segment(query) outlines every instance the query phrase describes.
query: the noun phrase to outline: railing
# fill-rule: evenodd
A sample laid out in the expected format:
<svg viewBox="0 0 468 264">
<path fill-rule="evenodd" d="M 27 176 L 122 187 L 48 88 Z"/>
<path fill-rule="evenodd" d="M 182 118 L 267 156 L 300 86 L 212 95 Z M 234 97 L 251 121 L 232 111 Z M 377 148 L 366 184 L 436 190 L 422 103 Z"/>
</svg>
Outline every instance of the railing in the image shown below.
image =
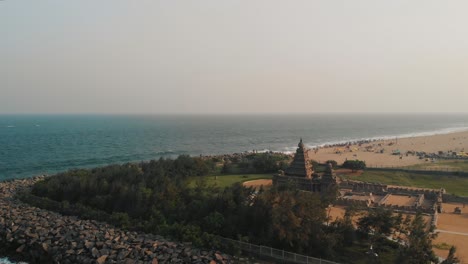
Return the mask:
<svg viewBox="0 0 468 264">
<path fill-rule="evenodd" d="M 220 237 L 218 237 L 220 241 L 230 245 L 239 249 L 245 252 L 249 252 L 261 257 L 267 257 L 273 259 L 280 260 L 284 262 L 292 263 L 311 264 L 337 264 L 339 263 L 330 261 L 298 254 L 291 252 L 286 251 L 272 248 L 271 247 L 261 246 L 249 243 L 231 239 Z"/>
</svg>

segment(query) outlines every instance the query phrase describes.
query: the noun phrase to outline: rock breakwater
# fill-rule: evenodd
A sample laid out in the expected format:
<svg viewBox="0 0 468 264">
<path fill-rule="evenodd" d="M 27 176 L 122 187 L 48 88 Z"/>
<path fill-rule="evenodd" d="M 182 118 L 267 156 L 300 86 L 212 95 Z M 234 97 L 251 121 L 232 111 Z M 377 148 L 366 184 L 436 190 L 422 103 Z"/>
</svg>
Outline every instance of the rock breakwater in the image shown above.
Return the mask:
<svg viewBox="0 0 468 264">
<path fill-rule="evenodd" d="M 14 198 L 14 194 L 18 191 L 28 189 L 36 182 L 42 180 L 42 176 L 28 179 L 0 182 L 0 247 L 8 248 L 18 257 L 31 263 L 149 263 L 153 264 L 162 263 L 232 263 L 232 258 L 221 252 L 197 249 L 183 243 L 170 242 L 159 236 L 150 234 L 122 230 L 107 224 L 91 220 L 83 220 L 73 216 L 64 216 L 57 213 L 30 206 Z"/>
</svg>

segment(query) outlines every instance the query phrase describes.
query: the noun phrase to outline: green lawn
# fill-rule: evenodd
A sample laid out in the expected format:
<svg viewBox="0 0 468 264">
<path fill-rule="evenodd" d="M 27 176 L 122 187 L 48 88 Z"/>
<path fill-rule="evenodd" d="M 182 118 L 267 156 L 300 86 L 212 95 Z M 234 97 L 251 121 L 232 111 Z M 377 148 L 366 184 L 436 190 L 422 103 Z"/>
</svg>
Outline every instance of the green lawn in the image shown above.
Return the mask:
<svg viewBox="0 0 468 264">
<path fill-rule="evenodd" d="M 355 180 L 395 185 L 420 187 L 423 188 L 445 188 L 448 193 L 455 194 L 461 196 L 468 196 L 468 177 L 448 176 L 443 176 L 424 174 L 419 174 L 404 172 L 382 171 L 364 171 L 362 175 L 358 176 L 345 176 L 344 178 Z"/>
<path fill-rule="evenodd" d="M 426 163 L 419 164 L 406 167 L 404 168 L 413 169 L 419 169 L 442 170 L 442 171 L 447 169 L 451 170 L 460 171 L 468 171 L 468 161 L 464 160 L 445 160 L 441 161 Z"/>
<path fill-rule="evenodd" d="M 272 178 L 272 174 L 237 174 L 235 175 L 228 175 L 208 176 L 204 176 L 207 180 L 208 185 L 215 185 L 221 188 L 224 188 L 232 185 L 237 182 L 241 183 L 247 181 L 261 179 L 270 179 Z M 190 186 L 195 186 L 196 181 L 198 177 L 193 177 L 190 181 Z"/>
</svg>

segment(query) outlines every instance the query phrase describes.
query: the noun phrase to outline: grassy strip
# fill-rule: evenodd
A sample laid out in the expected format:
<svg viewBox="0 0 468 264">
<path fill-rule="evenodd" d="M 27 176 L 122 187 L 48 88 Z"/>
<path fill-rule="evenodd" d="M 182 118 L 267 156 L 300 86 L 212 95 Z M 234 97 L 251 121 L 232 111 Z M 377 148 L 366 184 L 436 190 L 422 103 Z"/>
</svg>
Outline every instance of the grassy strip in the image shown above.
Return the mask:
<svg viewBox="0 0 468 264">
<path fill-rule="evenodd" d="M 427 174 L 417 174 L 406 172 L 384 171 L 364 171 L 362 175 L 356 176 L 343 176 L 347 179 L 395 185 L 406 186 L 411 186 L 423 188 L 432 188 L 434 189 L 445 188 L 447 192 L 453 194 L 461 196 L 468 196 L 468 177 L 449 176 L 445 175 L 443 176 Z"/>
<path fill-rule="evenodd" d="M 230 186 L 231 186 L 236 183 L 242 183 L 248 181 L 260 179 L 270 179 L 272 178 L 272 174 L 236 174 L 234 175 L 227 175 L 207 176 L 203 176 L 207 181 L 208 186 L 209 185 L 214 185 L 218 187 L 223 188 Z M 196 182 L 199 177 L 194 177 L 190 179 L 189 186 L 194 187 L 196 183 Z"/>
<path fill-rule="evenodd" d="M 443 243 L 435 244 L 434 247 L 435 248 L 442 250 L 451 250 L 449 249 L 453 246 L 448 244 L 444 242 Z"/>
<path fill-rule="evenodd" d="M 422 170 L 426 169 L 441 170 L 448 169 L 458 171 L 468 171 L 468 161 L 462 160 L 450 160 L 448 161 L 440 161 L 433 163 L 426 163 L 418 164 L 406 167 L 404 168 L 413 169 L 422 169 Z"/>
</svg>

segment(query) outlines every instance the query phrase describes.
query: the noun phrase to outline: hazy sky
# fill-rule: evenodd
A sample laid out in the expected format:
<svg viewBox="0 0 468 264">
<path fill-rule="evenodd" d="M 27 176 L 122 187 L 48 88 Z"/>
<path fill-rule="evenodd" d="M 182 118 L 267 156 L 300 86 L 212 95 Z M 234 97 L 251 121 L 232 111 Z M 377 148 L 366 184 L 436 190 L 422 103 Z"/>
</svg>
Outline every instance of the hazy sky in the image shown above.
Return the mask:
<svg viewBox="0 0 468 264">
<path fill-rule="evenodd" d="M 70 1 L 0 0 L 0 113 L 199 113 L 354 112 L 468 112 L 468 1 L 393 0 L 385 1 L 368 0 L 276 1 L 272 0 L 258 1 L 253 0 L 147 1 L 90 0 Z"/>
</svg>

